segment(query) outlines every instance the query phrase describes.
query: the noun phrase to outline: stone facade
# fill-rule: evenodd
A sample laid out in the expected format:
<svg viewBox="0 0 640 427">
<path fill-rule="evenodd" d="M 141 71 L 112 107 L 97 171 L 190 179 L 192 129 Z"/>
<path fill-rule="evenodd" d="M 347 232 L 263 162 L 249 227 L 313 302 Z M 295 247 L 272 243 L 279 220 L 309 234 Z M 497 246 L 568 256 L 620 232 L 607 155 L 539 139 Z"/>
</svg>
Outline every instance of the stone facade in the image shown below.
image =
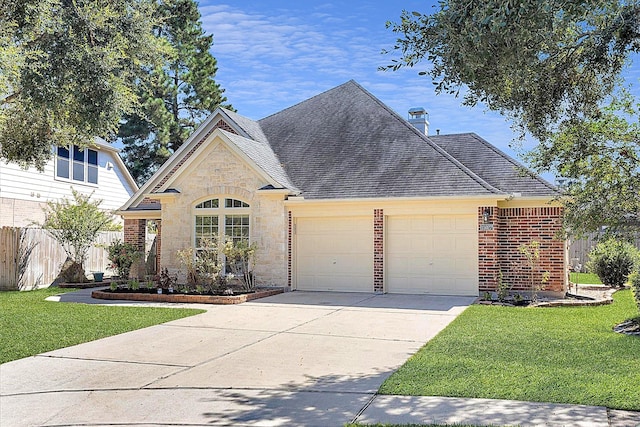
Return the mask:
<svg viewBox="0 0 640 427">
<path fill-rule="evenodd" d="M 530 290 L 532 276 L 535 285 L 541 284 L 543 272 L 549 272 L 549 279 L 543 286 L 542 291 L 554 294 L 562 294 L 567 290 L 566 241 L 558 238 L 562 228 L 563 209 L 559 207 L 546 206 L 544 207 L 511 207 L 507 208 L 491 207 L 482 207 L 478 208 L 479 234 L 479 292 L 495 292 L 497 288 L 499 273 L 502 272 L 504 283 L 508 283 L 513 291 L 526 292 Z M 540 258 L 537 268 L 532 272 L 519 248 L 524 245 L 528 245 L 535 241 L 539 243 Z M 487 222 L 484 217 L 486 213 Z"/>
<path fill-rule="evenodd" d="M 287 220 L 283 203 L 284 197 L 281 193 L 270 194 L 268 190 L 257 191 L 268 183 L 244 161 L 223 144 L 214 144 L 209 145 L 206 151 L 198 156 L 180 176 L 176 177 L 171 186 L 180 192 L 173 197 L 162 201 L 162 241 L 160 255 L 162 268 L 167 267 L 171 273 L 182 273 L 182 268 L 177 256 L 177 251 L 194 246 L 194 206 L 201 201 L 214 197 L 239 199 L 250 205 L 250 225 L 251 241 L 257 244 L 255 272 L 258 283 L 264 285 L 285 286 L 287 282 L 286 245 L 286 228 Z"/>
</svg>

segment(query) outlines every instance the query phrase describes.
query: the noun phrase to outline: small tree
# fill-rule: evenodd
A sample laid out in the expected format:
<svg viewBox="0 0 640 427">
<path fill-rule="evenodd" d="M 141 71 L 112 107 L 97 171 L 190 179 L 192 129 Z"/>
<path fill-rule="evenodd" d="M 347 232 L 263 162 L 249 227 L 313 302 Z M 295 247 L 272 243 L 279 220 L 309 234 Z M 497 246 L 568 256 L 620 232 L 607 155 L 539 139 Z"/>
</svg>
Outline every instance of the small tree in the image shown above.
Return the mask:
<svg viewBox="0 0 640 427">
<path fill-rule="evenodd" d="M 117 238 L 107 249 L 108 251 L 108 258 L 112 263 L 117 275 L 124 280 L 128 280 L 132 266 L 137 260 L 141 258 L 142 254 L 141 252 L 137 250 L 136 246 L 130 243 L 124 243 Z"/>
<path fill-rule="evenodd" d="M 234 242 L 230 239 L 225 244 L 223 252 L 226 258 L 227 264 L 230 268 L 233 274 L 237 276 L 241 281 L 246 290 L 251 290 L 255 289 L 255 278 L 253 272 L 253 266 L 255 262 L 255 256 L 257 248 L 256 244 L 250 244 L 245 241 Z"/>
<path fill-rule="evenodd" d="M 89 201 L 92 195 L 83 195 L 72 188 L 73 199 L 64 198 L 58 202 L 49 201 L 43 208 L 45 219 L 43 223 L 32 222 L 32 224 L 42 228 L 62 246 L 72 264 L 64 267 L 61 273 L 63 280 L 74 282 L 82 282 L 86 281 L 85 273 L 83 265 L 89 250 L 96 239 L 100 231 L 111 231 L 118 230 L 122 227 L 115 223 L 113 215 L 99 208 L 102 200 Z"/>
<path fill-rule="evenodd" d="M 633 270 L 639 258 L 639 251 L 635 246 L 628 242 L 617 240 L 612 237 L 597 244 L 589 253 L 589 260 L 587 264 L 589 271 L 598 275 L 602 282 L 606 285 L 614 287 L 622 287 L 625 283 L 629 275 Z"/>
<path fill-rule="evenodd" d="M 529 243 L 520 245 L 518 249 L 520 253 L 524 256 L 529 272 L 529 290 L 531 294 L 531 301 L 537 301 L 537 293 L 543 288 L 545 283 L 549 281 L 549 271 L 544 271 L 540 272 L 540 243 L 537 241 L 532 241 Z"/>
</svg>

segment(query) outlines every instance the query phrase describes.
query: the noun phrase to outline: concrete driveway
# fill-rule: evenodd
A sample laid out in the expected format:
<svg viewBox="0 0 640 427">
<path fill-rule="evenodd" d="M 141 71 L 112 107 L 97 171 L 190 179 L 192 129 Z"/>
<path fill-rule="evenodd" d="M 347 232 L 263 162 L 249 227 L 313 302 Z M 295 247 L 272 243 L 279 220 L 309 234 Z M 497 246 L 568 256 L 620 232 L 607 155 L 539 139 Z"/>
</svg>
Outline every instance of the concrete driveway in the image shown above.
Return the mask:
<svg viewBox="0 0 640 427">
<path fill-rule="evenodd" d="M 116 425 L 283 425 L 338 426 L 352 420 L 366 408 L 383 380 L 467 307 L 475 298 L 459 297 L 301 292 L 297 291 L 234 306 L 196 306 L 209 310 L 203 314 L 0 365 L 0 426 Z"/>
</svg>

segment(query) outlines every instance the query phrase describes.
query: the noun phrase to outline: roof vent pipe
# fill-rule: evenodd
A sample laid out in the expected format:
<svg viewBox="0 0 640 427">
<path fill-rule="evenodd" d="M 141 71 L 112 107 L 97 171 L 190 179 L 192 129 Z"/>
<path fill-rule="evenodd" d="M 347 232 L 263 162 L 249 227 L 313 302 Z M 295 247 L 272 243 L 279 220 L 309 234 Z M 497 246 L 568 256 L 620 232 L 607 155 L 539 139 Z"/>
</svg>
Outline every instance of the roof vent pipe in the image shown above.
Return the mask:
<svg viewBox="0 0 640 427">
<path fill-rule="evenodd" d="M 428 118 L 428 114 L 423 107 L 417 107 L 409 109 L 408 114 L 409 115 L 408 120 L 410 124 L 411 124 L 423 134 L 428 135 L 428 129 L 429 125 Z"/>
</svg>

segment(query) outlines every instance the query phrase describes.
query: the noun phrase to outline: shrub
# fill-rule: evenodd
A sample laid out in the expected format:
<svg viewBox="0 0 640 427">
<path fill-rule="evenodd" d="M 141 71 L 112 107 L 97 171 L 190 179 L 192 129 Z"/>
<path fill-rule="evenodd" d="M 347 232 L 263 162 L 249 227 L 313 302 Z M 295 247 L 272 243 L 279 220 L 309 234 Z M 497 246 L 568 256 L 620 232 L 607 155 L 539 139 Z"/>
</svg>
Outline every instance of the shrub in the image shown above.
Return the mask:
<svg viewBox="0 0 640 427">
<path fill-rule="evenodd" d="M 142 255 L 132 243 L 124 243 L 118 239 L 112 242 L 111 245 L 107 248 L 108 252 L 108 257 L 112 264 L 112 268 L 114 268 L 117 274 L 121 279 L 126 280 L 129 278 L 130 270 L 133 263 L 139 259 Z"/>
<path fill-rule="evenodd" d="M 635 300 L 638 307 L 640 310 L 640 271 L 636 268 L 628 277 Z"/>
<path fill-rule="evenodd" d="M 246 290 L 254 290 L 256 285 L 253 269 L 257 247 L 255 243 L 250 245 L 247 241 L 238 241 L 228 240 L 225 244 L 223 251 L 226 258 L 227 264 L 230 268 L 233 274 L 239 278 Z"/>
<path fill-rule="evenodd" d="M 599 243 L 590 251 L 587 266 L 591 272 L 596 274 L 601 280 L 603 284 L 614 287 L 622 287 L 625 283 L 629 275 L 633 270 L 639 258 L 639 252 L 637 248 L 630 243 L 614 239 L 608 239 Z"/>
</svg>

